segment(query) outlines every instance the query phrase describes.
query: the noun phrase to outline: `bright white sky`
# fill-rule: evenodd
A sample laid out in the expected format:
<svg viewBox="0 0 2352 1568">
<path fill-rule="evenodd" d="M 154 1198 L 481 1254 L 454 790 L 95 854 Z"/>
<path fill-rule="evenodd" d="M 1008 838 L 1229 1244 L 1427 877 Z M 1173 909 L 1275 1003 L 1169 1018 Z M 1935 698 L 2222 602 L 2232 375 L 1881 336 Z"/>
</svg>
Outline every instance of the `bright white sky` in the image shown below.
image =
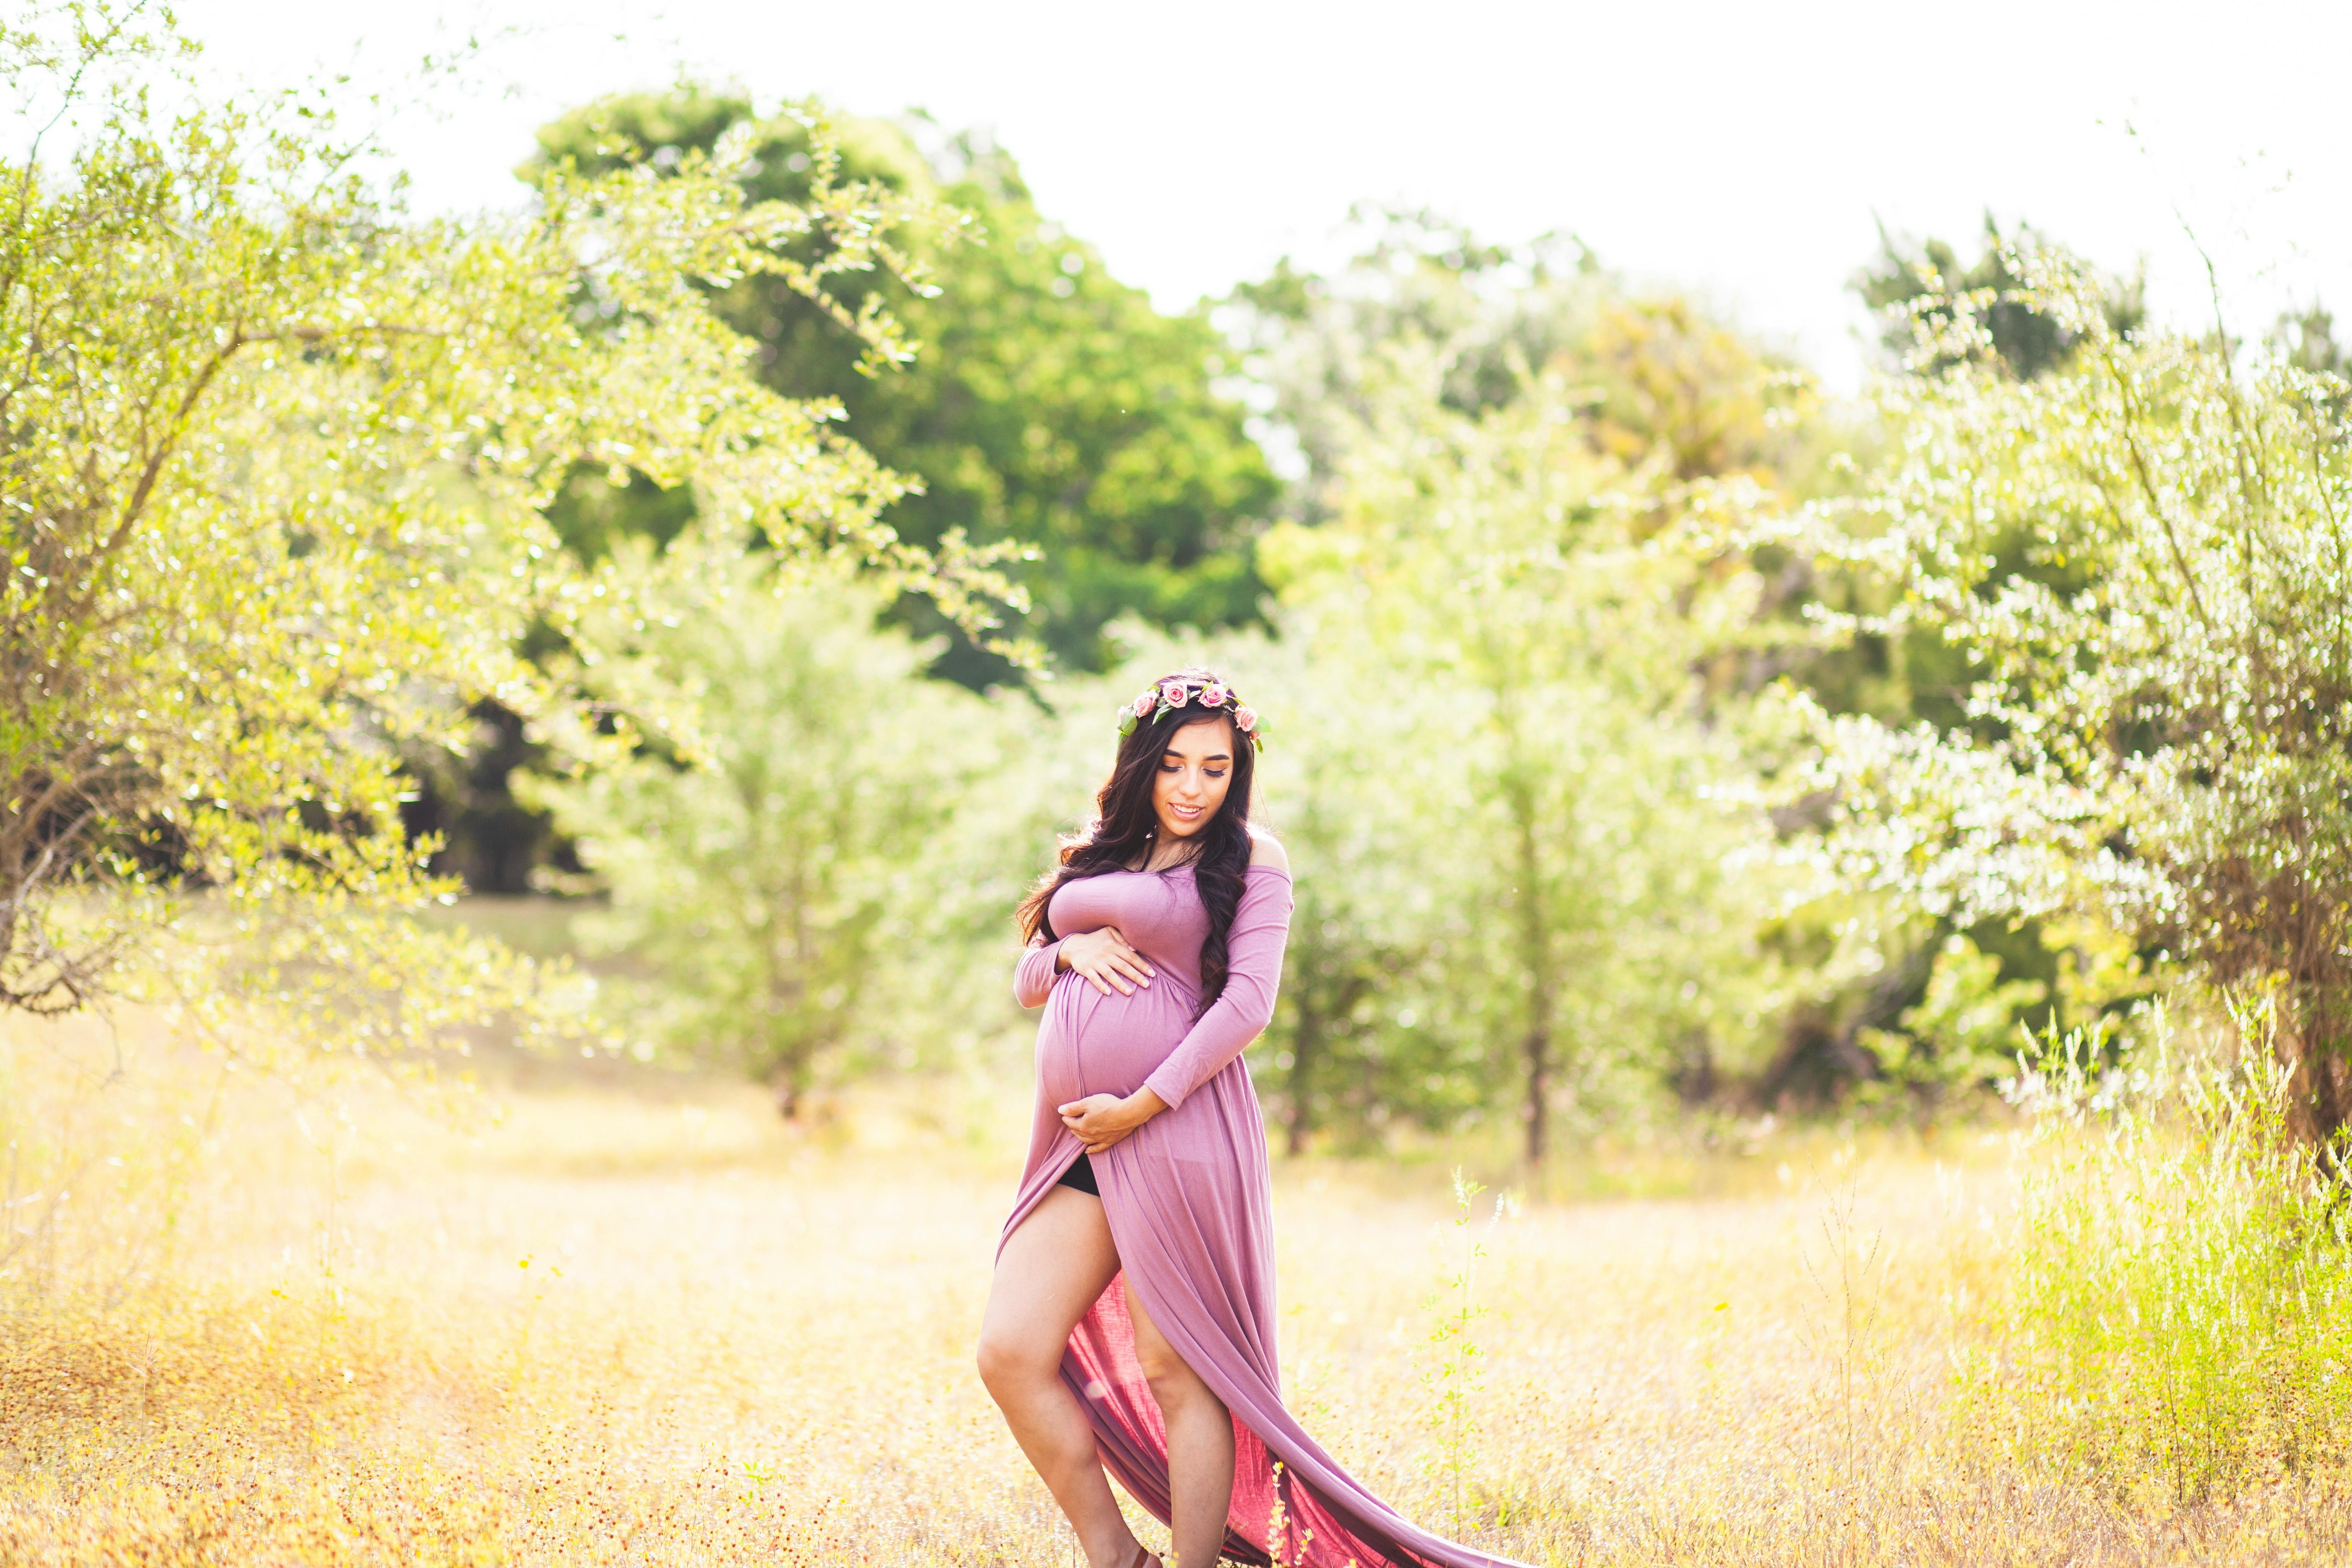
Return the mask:
<svg viewBox="0 0 2352 1568">
<path fill-rule="evenodd" d="M 383 136 L 430 209 L 509 205 L 535 125 L 591 96 L 691 75 L 739 81 L 762 100 L 813 92 L 861 114 L 924 107 L 946 126 L 987 128 L 1018 158 L 1044 211 L 1099 247 L 1112 270 L 1172 310 L 1265 270 L 1280 255 L 1337 260 L 1337 229 L 1354 201 L 1427 205 L 1500 241 L 1572 230 L 1618 268 L 1695 289 L 1848 387 L 1858 378 L 1864 320 L 1843 283 L 1875 250 L 1875 226 L 1973 240 L 1984 209 L 2030 220 L 2112 268 L 2146 261 L 2161 317 L 2210 321 L 2202 264 L 2182 234 L 2184 218 L 2221 268 L 2232 330 L 2260 329 L 2287 302 L 2330 300 L 2352 324 L 2352 97 L 2335 80 L 2352 56 L 2352 5 L 1989 0 L 1960 7 L 1834 0 L 1726 4 L 1475 0 L 1415 5 L 1211 0 L 1152 7 L 1023 0 L 900 0 L 895 5 L 487 0 L 353 7 L 277 0 L 179 0 L 182 25 L 208 46 L 208 66 L 256 88 L 284 85 L 323 65 L 396 100 Z M 419 90 L 416 62 L 472 35 L 483 46 L 463 82 Z"/>
</svg>

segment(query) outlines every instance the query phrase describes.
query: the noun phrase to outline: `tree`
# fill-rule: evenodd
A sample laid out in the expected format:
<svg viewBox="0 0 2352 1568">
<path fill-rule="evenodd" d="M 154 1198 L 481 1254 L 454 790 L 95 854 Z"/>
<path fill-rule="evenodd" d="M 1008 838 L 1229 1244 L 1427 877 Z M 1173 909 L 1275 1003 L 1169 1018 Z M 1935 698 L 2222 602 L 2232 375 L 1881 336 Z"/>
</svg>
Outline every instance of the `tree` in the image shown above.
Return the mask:
<svg viewBox="0 0 2352 1568">
<path fill-rule="evenodd" d="M 1436 1024 L 1450 934 L 1463 952 L 1462 932 L 1449 932 L 1451 879 L 1442 856 L 1450 769 L 1397 766 L 1398 751 L 1413 745 L 1415 704 L 1378 685 L 1382 668 L 1360 666 L 1349 656 L 1362 651 L 1341 629 L 1320 626 L 1313 611 L 1300 605 L 1281 616 L 1282 638 L 1241 689 L 1281 704 L 1277 739 L 1261 774 L 1271 822 L 1283 839 L 1294 874 L 1295 902 L 1275 1031 L 1285 1144 L 1291 1156 L 1304 1153 L 1316 1131 L 1335 1121 L 1357 1136 L 1380 1134 L 1393 1114 L 1444 1125 L 1485 1100 L 1486 1078 L 1462 1052 L 1479 1048 Z"/>
<path fill-rule="evenodd" d="M 2072 957 L 2035 922 L 1984 921 L 1963 930 L 1948 918 L 1925 918 L 1897 897 L 1842 891 L 1815 900 L 1780 923 L 1778 946 L 1811 981 L 1789 1012 L 1777 1056 L 1742 1088 L 1753 1102 L 1830 1101 L 1863 1080 L 1895 1080 L 1915 1087 L 1921 1109 L 1932 1111 L 1943 1084 L 1990 1080 L 1966 1064 L 1988 1059 L 1941 1027 L 1913 1027 L 1937 1012 L 1928 994 L 1962 973 L 1979 979 L 1980 964 L 1960 963 L 1947 951 L 1954 942 L 1999 963 L 1986 994 L 2012 999 L 2049 995 Z M 1772 580 L 1765 612 L 1787 626 L 1843 626 L 1845 636 L 1783 638 L 1771 654 L 1750 662 L 1750 678 L 1784 674 L 1823 710 L 1896 724 L 1971 725 L 1968 693 L 1983 672 L 1966 648 L 1924 626 L 1881 618 L 1898 592 L 1885 579 L 1830 555 L 1762 546 L 1757 557 Z M 1881 314 L 1888 358 L 1915 374 L 1937 374 L 1951 349 L 1921 351 L 1918 323 L 1948 321 L 1950 297 L 1960 294 L 1984 306 L 1989 340 L 1968 348 L 1984 366 L 2028 380 L 2063 365 L 2076 338 L 2016 292 L 1999 226 L 1987 216 L 1985 250 L 1964 267 L 1954 247 L 1936 238 L 1914 245 L 1880 231 L 1880 259 L 1856 275 L 1852 287 Z M 1833 454 L 1817 437 L 1808 461 L 1783 473 L 1794 496 L 1817 501 L 1851 495 L 1885 459 L 1890 430 L 1858 421 L 1841 433 Z M 2138 279 L 2102 279 L 2105 316 L 2116 331 L 2130 331 L 2144 317 Z M 1780 814 L 1784 831 L 1816 822 L 1819 803 L 1787 802 Z M 1883 1082 L 1864 1098 L 1885 1101 Z"/>
<path fill-rule="evenodd" d="M 1224 317 L 1274 393 L 1273 416 L 1307 459 L 1295 520 L 1261 542 L 1262 570 L 1279 588 L 1282 637 L 1307 641 L 1310 710 L 1347 711 L 1368 682 L 1387 707 L 1411 693 L 1416 718 L 1408 773 L 1376 753 L 1355 804 L 1347 725 L 1318 732 L 1305 823 L 1341 861 L 1338 889 L 1299 888 L 1323 906 L 1293 939 L 1301 989 L 1285 999 L 1281 1028 L 1297 1115 L 1392 1110 L 1444 1123 L 1516 1091 L 1534 1152 L 1557 1110 L 1671 1084 L 1706 1096 L 1753 1059 L 1787 1004 L 1765 992 L 1807 964 L 1772 952 L 1709 858 L 1759 826 L 1700 797 L 1754 771 L 1747 719 L 1811 636 L 1791 612 L 1787 551 L 1750 551 L 1710 531 L 1776 507 L 1822 464 L 1805 380 L 1684 300 L 1632 290 L 1573 243 L 1494 248 L 1423 215 L 1387 215 L 1363 256 L 1328 278 L 1288 268 L 1238 292 Z M 1390 883 L 1442 889 L 1434 906 L 1401 920 Z M 1357 897 L 1363 844 L 1380 843 L 1379 896 Z M 1420 826 L 1446 845 L 1423 861 L 1393 850 Z M 1666 897 L 1689 898 L 1686 926 L 1652 921 Z M 1674 971 L 1678 954 L 1719 960 L 1720 973 Z"/>
<path fill-rule="evenodd" d="M 1216 392 L 1213 362 L 1222 347 L 1202 317 L 1160 315 L 1144 294 L 1112 279 L 1097 253 L 1038 213 L 1011 156 L 971 134 L 950 140 L 928 158 L 900 125 L 856 119 L 839 122 L 844 176 L 969 215 L 970 223 L 914 226 L 903 241 L 925 277 L 915 288 L 880 280 L 877 290 L 923 353 L 878 374 L 856 341 L 780 276 L 749 271 L 716 292 L 716 311 L 754 343 L 762 381 L 787 397 L 837 399 L 861 445 L 919 482 L 892 503 L 888 521 L 904 538 L 929 545 L 951 535 L 1036 546 L 1039 554 L 1015 572 L 1034 600 L 1033 630 L 1065 668 L 1099 670 L 1108 656 L 1102 628 L 1123 613 L 1160 625 L 1229 626 L 1255 619 L 1263 590 L 1251 567 L 1250 540 L 1276 500 L 1276 481 L 1244 428 L 1244 408 Z M 750 140 L 737 175 L 749 198 L 802 202 L 816 167 L 806 125 L 791 114 L 761 118 L 742 98 L 698 88 L 599 100 L 543 129 L 540 168 L 604 169 L 624 160 L 667 166 L 732 132 Z M 1013 668 L 917 601 L 904 610 L 918 630 L 951 636 L 938 670 L 977 689 L 1013 675 Z M 814 258 L 833 241 L 793 237 L 794 253 Z"/>
<path fill-rule="evenodd" d="M 1706 693 L 1706 653 L 1743 635 L 1757 584 L 1716 539 L 1741 491 L 1670 482 L 1671 446 L 1656 447 L 1643 471 L 1605 452 L 1583 392 L 1557 369 L 1512 403 L 1474 419 L 1439 407 L 1437 365 L 1402 357 L 1398 392 L 1350 455 L 1335 520 L 1318 528 L 1285 524 L 1261 548 L 1286 607 L 1317 614 L 1348 690 L 1413 694 L 1411 725 L 1386 738 L 1415 793 L 1445 804 L 1446 896 L 1459 900 L 1444 963 L 1447 984 L 1424 1023 L 1498 1082 L 1514 1062 L 1528 1162 L 1546 1158 L 1554 1112 L 1626 1070 L 1660 1077 L 1692 1029 L 1737 1030 L 1742 1012 L 1723 971 L 1753 934 L 1727 911 L 1725 858 L 1743 828 L 1708 796 L 1740 777 L 1738 701 Z"/>
<path fill-rule="evenodd" d="M 2099 281 L 2060 252 L 2017 247 L 2003 260 L 2019 289 L 2003 300 L 1956 295 L 1923 316 L 1923 352 L 1946 368 L 1889 386 L 1886 417 L 1902 435 L 1902 458 L 1863 504 L 1820 514 L 1828 545 L 1886 574 L 1898 607 L 1875 624 L 1920 623 L 1965 649 L 1980 666 L 1964 722 L 1899 729 L 1851 716 L 1828 724 L 1847 811 L 1836 847 L 1850 871 L 1962 919 L 2084 913 L 2170 954 L 2215 986 L 2274 1006 L 2276 1047 L 2294 1072 L 2306 1135 L 2333 1147 L 2352 1111 L 2352 770 L 2347 760 L 2352 651 L 2342 575 L 2352 552 L 2352 448 L 2342 380 L 2272 356 L 2240 363 L 2215 336 L 2116 332 Z M 1990 308 L 2002 302 L 2047 318 L 2075 344 L 2066 363 L 2028 381 L 1993 364 Z"/>
<path fill-rule="evenodd" d="M 551 812 L 611 893 L 612 911 L 593 934 L 598 944 L 651 966 L 654 1026 L 686 1053 L 738 1066 L 772 1086 L 783 1114 L 796 1115 L 826 1056 L 870 1040 L 891 1014 L 873 984 L 886 970 L 931 969 L 951 962 L 959 934 L 940 919 L 937 836 L 964 792 L 989 763 L 999 718 L 981 698 L 921 676 L 933 649 L 874 624 L 881 595 L 838 572 L 779 574 L 768 563 L 730 552 L 706 565 L 707 542 L 690 534 L 662 559 L 634 544 L 618 572 L 656 612 L 673 584 L 720 581 L 667 613 L 594 610 L 609 655 L 583 679 L 611 710 L 634 715 L 639 742 L 578 778 L 528 781 L 526 796 Z"/>
<path fill-rule="evenodd" d="M 1365 231 L 1363 249 L 1328 276 L 1301 271 L 1285 257 L 1265 279 L 1236 287 L 1216 313 L 1243 354 L 1242 364 L 1273 394 L 1272 421 L 1304 466 L 1289 499 L 1289 514 L 1309 524 L 1328 521 L 1337 508 L 1340 470 L 1366 423 L 1375 417 L 1391 381 L 1385 357 L 1399 345 L 1422 344 L 1441 364 L 1438 403 L 1454 413 L 1474 416 L 1517 399 L 1531 368 L 1541 368 L 1580 335 L 1597 301 L 1614 289 L 1591 252 L 1576 241 L 1546 237 L 1524 247 L 1496 246 L 1429 212 L 1360 209 L 1350 216 Z"/>
<path fill-rule="evenodd" d="M 692 486 L 699 511 L 782 559 L 841 554 L 929 590 L 977 628 L 997 582 L 950 538 L 938 556 L 898 541 L 877 516 L 904 483 L 835 432 L 827 405 L 781 398 L 751 375 L 749 346 L 713 314 L 702 279 L 784 277 L 883 354 L 902 343 L 889 317 L 835 299 L 838 279 L 888 262 L 887 237 L 917 211 L 912 202 L 820 180 L 802 204 L 747 202 L 735 178 L 742 143 L 682 160 L 670 179 L 551 174 L 529 217 L 424 223 L 373 192 L 355 153 L 310 103 L 263 112 L 201 101 L 167 115 L 142 85 L 178 57 L 176 40 L 104 4 L 68 7 L 7 37 L 1 72 L 67 129 L 69 154 L 37 142 L 0 171 L 0 1006 L 47 1013 L 85 1006 L 126 983 L 304 1015 L 336 1007 L 347 1042 L 415 1041 L 507 999 L 522 984 L 482 950 L 435 944 L 402 913 L 448 891 L 402 826 L 403 747 L 459 748 L 468 704 L 492 699 L 550 732 L 591 726 L 594 716 L 521 651 L 530 627 L 559 642 L 584 636 L 582 610 L 625 589 L 563 550 L 541 512 L 579 467 L 628 467 L 667 487 Z M 793 268 L 781 244 L 825 235 L 824 265 Z"/>
<path fill-rule="evenodd" d="M 2268 339 L 2272 349 L 2295 368 L 2316 374 L 2331 375 L 2341 381 L 2352 377 L 2352 348 L 2338 341 L 2332 312 L 2316 302 L 2299 311 L 2281 313 Z"/>
<path fill-rule="evenodd" d="M 1963 351 L 2003 366 L 2020 379 L 2032 379 L 2061 366 L 2081 341 L 2079 332 L 2039 307 L 2011 265 L 2019 249 L 2047 247 L 2049 241 L 2028 225 L 2021 224 L 2006 237 L 1990 212 L 1984 216 L 1984 245 L 1975 264 L 1963 268 L 1951 245 L 1934 237 L 1908 248 L 1880 229 L 1881 258 L 1854 277 L 1852 287 L 1885 321 L 1883 342 L 1890 356 L 1903 362 L 1922 346 L 1913 317 L 1948 322 L 1965 299 L 1981 331 L 1968 335 L 1965 351 L 1955 338 L 1919 363 L 1929 370 L 1944 366 L 1937 353 Z M 2112 335 L 2126 335 L 2146 321 L 2143 278 L 2095 279 L 2102 317 Z"/>
<path fill-rule="evenodd" d="M 1438 407 L 1472 417 L 1518 402 L 1548 370 L 1567 375 L 1592 403 L 1585 426 L 1596 445 L 1630 464 L 1644 463 L 1666 442 L 1674 472 L 1683 479 L 1745 473 L 1780 484 L 1801 479 L 1810 461 L 1804 422 L 1794 416 L 1811 401 L 1803 378 L 1679 295 L 1633 289 L 1578 240 L 1548 236 L 1521 247 L 1493 246 L 1424 212 L 1377 214 L 1365 249 L 1328 277 L 1302 273 L 1284 259 L 1266 279 L 1237 288 L 1219 313 L 1273 395 L 1272 418 L 1298 450 L 1306 469 L 1291 510 L 1301 521 L 1318 523 L 1333 515 L 1346 458 L 1391 386 L 1391 354 L 1413 344 L 1436 365 Z"/>
</svg>

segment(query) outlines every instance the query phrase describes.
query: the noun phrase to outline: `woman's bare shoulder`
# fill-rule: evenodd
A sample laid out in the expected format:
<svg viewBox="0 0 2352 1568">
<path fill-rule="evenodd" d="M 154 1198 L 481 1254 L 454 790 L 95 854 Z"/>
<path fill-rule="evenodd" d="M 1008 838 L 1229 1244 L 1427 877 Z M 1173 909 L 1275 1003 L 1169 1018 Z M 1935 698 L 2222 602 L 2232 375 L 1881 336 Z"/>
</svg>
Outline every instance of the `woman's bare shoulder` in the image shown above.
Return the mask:
<svg viewBox="0 0 2352 1568">
<path fill-rule="evenodd" d="M 1253 827 L 1251 831 L 1253 843 L 1250 865 L 1255 866 L 1269 866 L 1288 874 L 1290 868 L 1286 851 L 1280 842 L 1267 832 Z"/>
</svg>

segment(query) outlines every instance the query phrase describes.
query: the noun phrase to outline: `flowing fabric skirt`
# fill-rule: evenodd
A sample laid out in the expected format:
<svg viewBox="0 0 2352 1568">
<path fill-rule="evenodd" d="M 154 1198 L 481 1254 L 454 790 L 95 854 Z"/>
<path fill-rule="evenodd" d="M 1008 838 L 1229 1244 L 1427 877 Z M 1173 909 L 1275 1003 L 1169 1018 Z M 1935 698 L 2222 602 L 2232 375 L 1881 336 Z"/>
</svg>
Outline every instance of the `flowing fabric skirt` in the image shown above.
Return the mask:
<svg viewBox="0 0 2352 1568">
<path fill-rule="evenodd" d="M 1184 1100 L 1090 1162 L 1127 1281 L 1171 1344 L 1227 1406 L 1235 1425 L 1236 1475 L 1224 1552 L 1237 1562 L 1307 1568 L 1519 1568 L 1508 1560 L 1459 1545 L 1414 1527 L 1349 1476 L 1296 1422 L 1281 1404 L 1266 1137 L 1260 1108 L 1245 1066 L 1237 1057 Z M 1120 1278 L 1115 1278 L 1071 1333 L 1061 1372 L 1087 1411 L 1104 1464 L 1128 1491 L 1165 1523 L 1171 1515 L 1165 1428 L 1137 1358 Z M 1026 1169 L 1003 1237 L 1009 1237 L 1083 1150 L 1055 1114 L 1058 1104 L 1096 1092 L 1131 1093 L 1166 1051 L 1162 1029 L 1080 1030 L 1061 1007 L 1050 1007 L 1039 1040 L 1040 1101 Z M 1134 1006 L 1188 1011 L 1173 987 L 1133 998 Z M 1077 1049 L 1081 1035 L 1090 1041 L 1091 1061 Z M 1072 995 L 1073 1013 L 1093 1005 Z M 1122 1060 L 1133 1049 L 1150 1060 Z"/>
</svg>

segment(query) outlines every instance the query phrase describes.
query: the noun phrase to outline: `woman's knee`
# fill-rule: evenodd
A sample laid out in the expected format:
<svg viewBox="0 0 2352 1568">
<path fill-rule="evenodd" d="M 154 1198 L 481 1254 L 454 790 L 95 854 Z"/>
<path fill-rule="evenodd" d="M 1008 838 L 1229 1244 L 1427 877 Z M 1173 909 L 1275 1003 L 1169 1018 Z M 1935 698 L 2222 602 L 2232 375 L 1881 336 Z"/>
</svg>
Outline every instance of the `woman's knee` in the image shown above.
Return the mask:
<svg viewBox="0 0 2352 1568">
<path fill-rule="evenodd" d="M 1222 1405 L 1198 1374 L 1171 1351 L 1163 1346 L 1149 1352 L 1139 1347 L 1139 1364 L 1163 1415 L 1205 1403 L 1222 1409 Z"/>
<path fill-rule="evenodd" d="M 1059 1358 L 1044 1352 L 1020 1333 L 982 1331 L 974 1358 L 983 1384 L 993 1392 L 1013 1388 L 1052 1375 Z"/>
</svg>

